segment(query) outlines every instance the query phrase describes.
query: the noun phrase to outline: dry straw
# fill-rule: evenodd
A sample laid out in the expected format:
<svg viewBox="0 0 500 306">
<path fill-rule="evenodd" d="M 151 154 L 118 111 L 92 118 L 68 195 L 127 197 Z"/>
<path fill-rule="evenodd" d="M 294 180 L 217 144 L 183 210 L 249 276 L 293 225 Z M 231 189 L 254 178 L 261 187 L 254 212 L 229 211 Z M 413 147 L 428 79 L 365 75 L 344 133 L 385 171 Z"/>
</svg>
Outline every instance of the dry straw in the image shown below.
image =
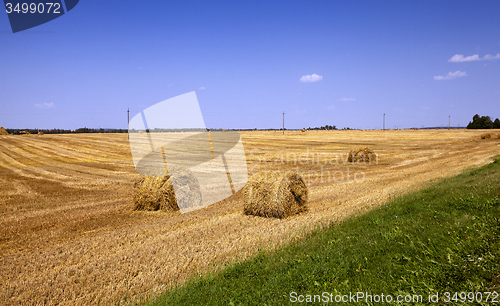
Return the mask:
<svg viewBox="0 0 500 306">
<path fill-rule="evenodd" d="M 294 172 L 264 171 L 253 175 L 249 180 L 244 191 L 244 214 L 265 217 L 283 218 L 303 212 L 307 210 L 306 205 L 308 197 L 308 189 L 302 177 L 298 174 Z"/>
<path fill-rule="evenodd" d="M 38 135 L 44 135 L 44 133 L 40 131 L 39 133 L 38 131 Z"/>
<path fill-rule="evenodd" d="M 372 162 L 372 158 L 376 158 L 376 156 L 375 152 L 371 149 L 367 147 L 359 149 L 351 150 L 350 150 L 348 154 L 348 162 L 356 162 L 360 161 L 365 162 Z"/>
<path fill-rule="evenodd" d="M 201 191 L 197 179 L 191 172 L 178 170 L 171 175 L 161 176 L 143 176 L 135 183 L 134 188 L 135 192 L 134 199 L 134 210 L 138 210 L 155 211 L 159 210 L 168 212 L 179 211 L 179 206 L 186 207 L 199 206 L 201 203 Z M 177 193 L 174 190 L 174 185 L 176 188 Z"/>
<path fill-rule="evenodd" d="M 144 176 L 136 182 L 134 186 L 135 191 L 134 200 L 135 205 L 134 210 L 157 211 L 155 210 L 174 211 L 179 210 L 175 197 L 174 189 L 169 176 Z"/>
<path fill-rule="evenodd" d="M 487 133 L 486 134 L 482 134 L 481 137 L 481 139 L 491 139 L 491 134 Z"/>
<path fill-rule="evenodd" d="M 6 128 L 0 127 L 0 135 L 9 135 L 9 133 L 4 129 Z"/>
</svg>

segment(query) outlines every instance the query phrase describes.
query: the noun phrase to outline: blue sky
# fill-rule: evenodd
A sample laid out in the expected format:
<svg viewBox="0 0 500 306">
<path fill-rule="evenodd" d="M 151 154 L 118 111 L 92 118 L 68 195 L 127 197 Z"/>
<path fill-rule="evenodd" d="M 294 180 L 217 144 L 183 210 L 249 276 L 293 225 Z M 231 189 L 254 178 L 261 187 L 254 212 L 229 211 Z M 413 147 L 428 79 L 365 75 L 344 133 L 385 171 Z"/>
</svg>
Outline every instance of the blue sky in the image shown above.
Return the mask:
<svg viewBox="0 0 500 306">
<path fill-rule="evenodd" d="M 384 112 L 388 128 L 400 128 L 447 125 L 449 115 L 453 126 L 465 126 L 476 113 L 500 118 L 500 50 L 500 1 L 190 1 L 112 1 L 82 0 L 75 8 L 63 16 L 40 26 L 13 35 L 6 12 L 0 15 L 0 125 L 9 128 L 56 128 L 75 129 L 81 127 L 126 128 L 126 110 L 130 107 L 131 117 L 145 108 L 172 97 L 196 90 L 207 128 L 280 128 L 283 110 L 287 128 L 304 128 L 325 125 L 356 128 L 381 128 Z"/>
</svg>

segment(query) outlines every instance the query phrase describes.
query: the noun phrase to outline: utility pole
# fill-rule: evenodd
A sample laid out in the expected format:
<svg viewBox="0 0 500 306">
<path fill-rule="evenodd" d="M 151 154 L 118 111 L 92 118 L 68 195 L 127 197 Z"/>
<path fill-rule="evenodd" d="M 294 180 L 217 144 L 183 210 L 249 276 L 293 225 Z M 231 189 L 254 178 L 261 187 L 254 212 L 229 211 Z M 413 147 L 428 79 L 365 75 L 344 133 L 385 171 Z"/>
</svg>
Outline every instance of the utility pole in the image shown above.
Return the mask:
<svg viewBox="0 0 500 306">
<path fill-rule="evenodd" d="M 450 126 L 451 120 L 451 116 L 449 116 L 449 125 L 448 129 L 450 130 L 451 124 Z"/>
<path fill-rule="evenodd" d="M 383 115 L 383 129 L 385 132 L 385 112 Z"/>
<path fill-rule="evenodd" d="M 285 112 L 283 112 L 283 136 L 284 134 L 284 118 Z"/>
<path fill-rule="evenodd" d="M 127 117 L 128 125 L 127 134 L 129 140 L 129 108 L 127 111 Z"/>
</svg>

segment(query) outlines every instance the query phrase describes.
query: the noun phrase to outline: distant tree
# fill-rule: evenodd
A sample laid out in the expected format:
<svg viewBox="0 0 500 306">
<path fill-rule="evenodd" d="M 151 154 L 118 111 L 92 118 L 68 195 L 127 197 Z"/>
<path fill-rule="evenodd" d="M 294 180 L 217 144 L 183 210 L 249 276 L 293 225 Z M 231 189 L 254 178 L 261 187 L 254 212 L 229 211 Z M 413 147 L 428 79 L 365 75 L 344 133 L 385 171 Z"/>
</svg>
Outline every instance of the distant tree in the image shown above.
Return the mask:
<svg viewBox="0 0 500 306">
<path fill-rule="evenodd" d="M 324 126 L 311 128 L 310 126 L 308 129 L 309 130 L 337 130 L 337 128 L 334 124 L 333 126 L 331 125 L 326 125 Z"/>
<path fill-rule="evenodd" d="M 331 130 L 336 130 L 337 129 L 335 125 L 331 126 L 332 125 L 326 125 L 324 128 L 324 129 Z M 321 128 L 323 129 L 323 127 Z"/>
<path fill-rule="evenodd" d="M 476 114 L 473 116 L 473 120 L 467 125 L 467 129 L 479 129 L 479 125 L 480 117 L 478 114 Z"/>
<path fill-rule="evenodd" d="M 480 116 L 477 114 L 473 116 L 473 120 L 467 125 L 467 129 L 490 129 L 494 127 L 494 123 L 493 122 L 489 116 Z"/>
<path fill-rule="evenodd" d="M 491 118 L 492 117 L 487 116 L 483 116 L 482 119 L 482 127 L 485 129 L 489 129 L 493 128 L 493 122 Z"/>
<path fill-rule="evenodd" d="M 79 128 L 75 130 L 75 133 L 90 133 L 92 132 L 90 128 L 89 128 L 83 127 L 85 128 Z"/>
<path fill-rule="evenodd" d="M 497 118 L 496 118 L 493 124 L 493 128 L 498 129 L 500 129 L 500 120 Z"/>
</svg>

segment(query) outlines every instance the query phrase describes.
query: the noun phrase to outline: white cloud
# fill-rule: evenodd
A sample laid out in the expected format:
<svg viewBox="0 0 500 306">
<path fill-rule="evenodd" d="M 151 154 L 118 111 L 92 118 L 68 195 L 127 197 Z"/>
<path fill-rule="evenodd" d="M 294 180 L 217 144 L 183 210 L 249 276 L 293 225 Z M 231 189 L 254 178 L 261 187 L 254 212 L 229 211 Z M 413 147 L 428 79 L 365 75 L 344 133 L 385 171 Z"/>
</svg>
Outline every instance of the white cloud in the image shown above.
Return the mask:
<svg viewBox="0 0 500 306">
<path fill-rule="evenodd" d="M 467 76 L 467 74 L 464 70 L 463 72 L 458 70 L 454 72 L 450 72 L 445 76 L 434 76 L 434 80 L 449 80 L 454 79 L 459 77 L 463 77 Z"/>
<path fill-rule="evenodd" d="M 52 102 L 48 103 L 38 104 L 35 104 L 35 107 L 40 108 L 50 108 L 54 107 L 54 103 Z"/>
<path fill-rule="evenodd" d="M 482 58 L 485 60 L 489 60 L 500 59 L 500 53 L 498 53 L 494 56 L 493 56 L 489 54 L 486 55 Z"/>
<path fill-rule="evenodd" d="M 202 87 L 199 88 L 199 90 L 205 90 L 206 88 L 202 86 Z"/>
<path fill-rule="evenodd" d="M 477 54 L 470 56 L 464 57 L 464 55 L 461 55 L 457 54 L 448 60 L 450 62 L 461 62 L 476 61 L 481 60 L 481 57 L 480 59 L 478 54 Z"/>
<path fill-rule="evenodd" d="M 357 99 L 353 98 L 349 98 L 343 97 L 345 98 L 341 98 L 336 101 L 341 101 L 345 102 L 350 101 L 354 101 Z"/>
<path fill-rule="evenodd" d="M 309 83 L 320 81 L 324 78 L 322 76 L 315 74 L 311 74 L 313 75 L 305 75 L 300 78 L 301 83 L 302 82 Z"/>
<path fill-rule="evenodd" d="M 498 53 L 494 56 L 489 54 L 486 55 L 482 58 L 480 58 L 478 54 L 475 54 L 470 56 L 464 57 L 464 55 L 461 55 L 457 54 L 448 60 L 450 62 L 463 62 L 474 61 L 487 60 L 491 60 L 500 59 L 500 53 Z"/>
</svg>

